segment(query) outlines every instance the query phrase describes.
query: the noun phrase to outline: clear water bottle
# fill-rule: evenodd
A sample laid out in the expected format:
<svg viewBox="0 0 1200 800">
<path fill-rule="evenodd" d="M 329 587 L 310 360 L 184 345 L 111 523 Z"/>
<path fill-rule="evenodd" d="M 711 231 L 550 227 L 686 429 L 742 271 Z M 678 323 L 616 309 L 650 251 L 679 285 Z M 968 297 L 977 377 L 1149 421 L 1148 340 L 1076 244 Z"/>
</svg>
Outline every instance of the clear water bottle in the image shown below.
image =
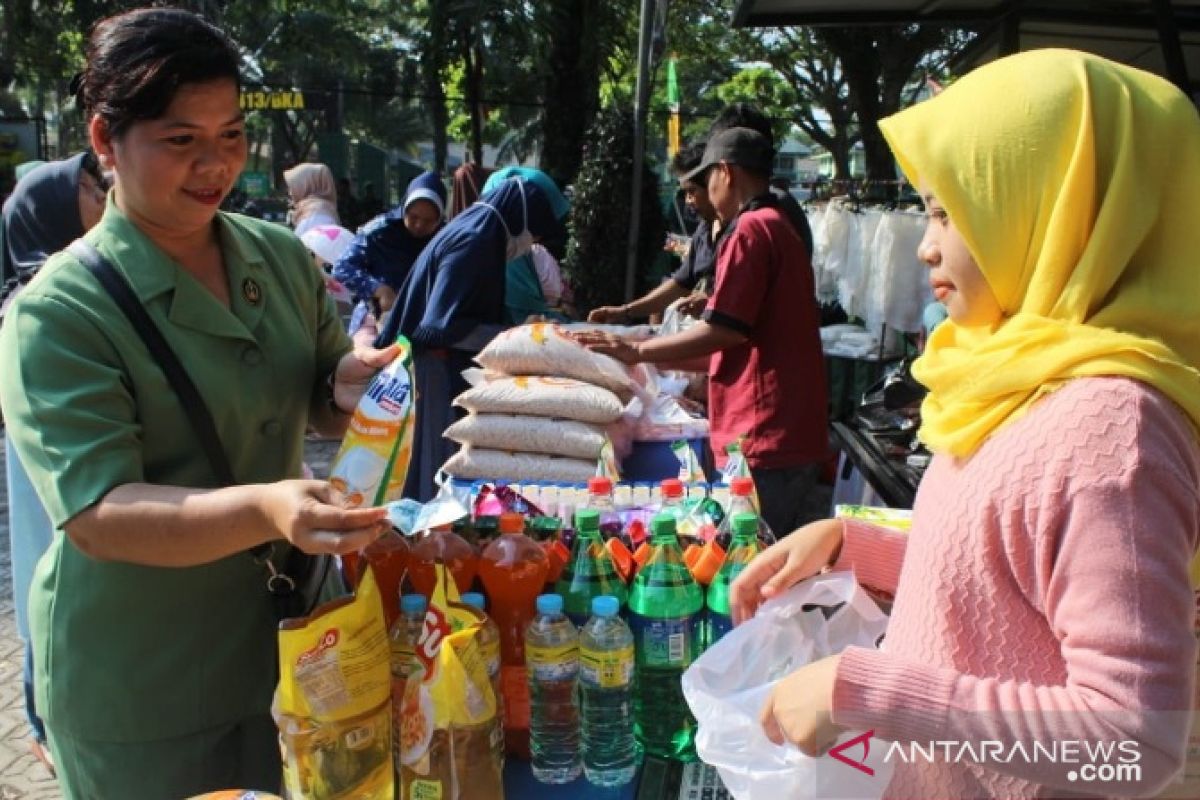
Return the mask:
<svg viewBox="0 0 1200 800">
<path fill-rule="evenodd" d="M 579 717 L 575 699 L 576 680 L 579 668 L 579 639 L 577 629 L 564 614 L 562 597 L 555 594 L 543 594 L 537 598 L 537 615 L 526 630 L 525 644 L 531 700 L 530 744 L 532 773 L 537 780 L 550 784 L 568 783 L 580 775 L 582 768 L 579 734 Z"/>
<path fill-rule="evenodd" d="M 580 632 L 580 656 L 579 689 L 582 755 L 585 774 L 589 782 L 601 786 L 621 786 L 632 780 L 637 770 L 638 750 L 634 734 L 632 687 L 635 663 L 633 634 L 618 614 L 620 603 L 616 596 L 602 595 L 592 599 L 592 616 Z"/>
<path fill-rule="evenodd" d="M 758 530 L 757 535 L 763 550 L 776 542 L 776 536 L 759 513 L 755 497 L 755 489 L 752 478 L 739 477 L 732 480 L 729 487 L 730 497 L 727 512 L 718 529 L 716 540 L 726 552 L 730 549 L 733 536 L 733 520 L 735 516 L 745 513 L 753 514 L 757 519 Z"/>
</svg>

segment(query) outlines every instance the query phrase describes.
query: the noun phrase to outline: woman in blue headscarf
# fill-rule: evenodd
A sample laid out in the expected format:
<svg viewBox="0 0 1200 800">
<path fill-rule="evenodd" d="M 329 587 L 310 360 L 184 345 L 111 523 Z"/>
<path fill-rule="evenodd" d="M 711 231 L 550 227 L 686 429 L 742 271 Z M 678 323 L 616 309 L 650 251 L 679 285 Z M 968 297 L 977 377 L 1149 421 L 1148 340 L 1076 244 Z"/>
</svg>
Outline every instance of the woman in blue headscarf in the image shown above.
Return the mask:
<svg viewBox="0 0 1200 800">
<path fill-rule="evenodd" d="M 434 475 L 456 447 L 441 436 L 452 417 L 450 401 L 467 386 L 459 373 L 471 365 L 474 355 L 505 327 L 505 264 L 528 251 L 535 241 L 560 235 L 569 203 L 546 174 L 532 169 L 526 174 L 498 180 L 476 203 L 450 221 L 422 251 L 399 292 L 396 306 L 377 341 L 390 343 L 401 333 L 412 342 L 418 392 L 416 409 L 417 427 L 412 460 L 404 495 L 424 502 L 434 495 Z"/>
<path fill-rule="evenodd" d="M 403 203 L 398 207 L 376 217 L 361 228 L 346 252 L 333 266 L 332 276 L 352 293 L 355 301 L 371 306 L 376 315 L 389 310 L 394 303 L 397 292 L 421 252 L 441 227 L 446 203 L 446 189 L 439 175 L 430 171 L 417 176 L 408 185 Z"/>
<path fill-rule="evenodd" d="M 554 257 L 544 248 L 539 247 L 506 263 L 506 283 L 505 300 L 508 321 L 517 325 L 532 316 L 562 319 L 562 314 L 551 308 L 559 298 L 548 298 L 543 287 L 541 271 L 535 257 L 544 265 L 549 266 L 557 273 L 558 267 Z M 569 201 L 560 193 L 550 177 L 542 171 L 525 167 L 507 167 L 492 174 L 484 186 L 485 193 L 513 178 L 527 180 L 544 189 L 552 190 L 555 194 L 553 212 L 561 218 L 569 211 Z"/>
</svg>

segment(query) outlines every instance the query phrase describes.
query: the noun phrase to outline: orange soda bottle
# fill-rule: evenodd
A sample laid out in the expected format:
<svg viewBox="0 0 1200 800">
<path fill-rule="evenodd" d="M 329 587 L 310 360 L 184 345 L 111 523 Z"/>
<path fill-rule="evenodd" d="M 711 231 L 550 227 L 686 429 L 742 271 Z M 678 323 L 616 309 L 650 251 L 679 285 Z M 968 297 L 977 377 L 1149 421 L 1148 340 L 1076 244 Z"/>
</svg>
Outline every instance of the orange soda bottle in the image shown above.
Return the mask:
<svg viewBox="0 0 1200 800">
<path fill-rule="evenodd" d="M 414 589 L 428 598 L 432 595 L 436 582 L 435 564 L 442 563 L 450 571 L 460 595 L 469 591 L 478 567 L 478 557 L 473 547 L 461 536 L 452 531 L 451 524 L 432 527 L 411 549 L 409 576 Z"/>
<path fill-rule="evenodd" d="M 524 640 L 525 629 L 536 614 L 536 600 L 546 581 L 549 569 L 548 559 L 544 549 L 525 534 L 523 515 L 509 512 L 500 516 L 500 536 L 488 545 L 481 556 L 479 574 L 491 602 L 491 616 L 499 628 L 501 647 L 501 676 L 505 721 L 505 741 L 507 753 L 529 760 L 530 693 L 527 679 Z"/>
<path fill-rule="evenodd" d="M 381 597 L 385 598 L 384 607 L 386 626 L 390 630 L 400 613 L 398 601 L 402 579 L 409 566 L 410 554 L 410 547 L 404 536 L 392 529 L 367 546 L 356 560 L 356 586 L 364 563 L 368 564 L 372 567 Z"/>
</svg>

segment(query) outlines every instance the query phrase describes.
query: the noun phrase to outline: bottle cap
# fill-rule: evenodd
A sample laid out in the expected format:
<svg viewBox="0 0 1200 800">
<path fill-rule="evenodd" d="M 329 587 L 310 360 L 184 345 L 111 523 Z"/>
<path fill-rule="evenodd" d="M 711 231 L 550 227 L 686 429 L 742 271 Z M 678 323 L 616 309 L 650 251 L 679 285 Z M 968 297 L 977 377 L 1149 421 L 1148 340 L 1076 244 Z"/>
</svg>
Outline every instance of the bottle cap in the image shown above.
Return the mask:
<svg viewBox="0 0 1200 800">
<path fill-rule="evenodd" d="M 483 594 L 478 592 L 466 592 L 461 597 L 461 602 L 465 604 L 481 610 L 485 610 L 485 600 Z"/>
<path fill-rule="evenodd" d="M 600 522 L 600 512 L 595 509 L 585 508 L 577 511 L 575 515 L 575 526 L 577 530 L 599 531 Z"/>
<path fill-rule="evenodd" d="M 732 531 L 735 536 L 747 536 L 756 537 L 758 532 L 758 518 L 755 514 L 742 512 L 734 515 L 732 522 Z"/>
<path fill-rule="evenodd" d="M 739 477 L 733 479 L 730 483 L 730 489 L 732 494 L 738 496 L 752 496 L 754 488 L 753 480 L 748 477 Z"/>
<path fill-rule="evenodd" d="M 416 593 L 402 595 L 400 599 L 400 605 L 402 613 L 409 614 L 424 613 L 427 606 L 427 599 L 423 594 Z"/>
<path fill-rule="evenodd" d="M 563 604 L 563 598 L 557 594 L 544 594 L 537 597 L 536 607 L 539 614 L 557 614 L 562 612 Z"/>
<path fill-rule="evenodd" d="M 587 485 L 588 492 L 591 494 L 608 494 L 612 492 L 612 483 L 609 478 L 602 476 L 594 476 L 588 480 Z"/>
<path fill-rule="evenodd" d="M 652 536 L 657 537 L 663 535 L 670 535 L 674 536 L 676 533 L 676 521 L 675 517 L 669 514 L 658 514 L 652 520 L 651 524 Z"/>
<path fill-rule="evenodd" d="M 499 522 L 499 529 L 500 533 L 505 534 L 524 533 L 525 521 L 523 516 L 516 512 L 506 512 L 500 515 Z"/>
<path fill-rule="evenodd" d="M 591 608 L 593 615 L 601 617 L 611 617 L 616 615 L 619 610 L 619 602 L 616 597 L 609 595 L 601 595 L 592 598 Z"/>
<path fill-rule="evenodd" d="M 679 479 L 667 479 L 660 482 L 661 490 L 664 497 L 675 498 L 683 496 L 684 489 L 683 484 Z"/>
</svg>

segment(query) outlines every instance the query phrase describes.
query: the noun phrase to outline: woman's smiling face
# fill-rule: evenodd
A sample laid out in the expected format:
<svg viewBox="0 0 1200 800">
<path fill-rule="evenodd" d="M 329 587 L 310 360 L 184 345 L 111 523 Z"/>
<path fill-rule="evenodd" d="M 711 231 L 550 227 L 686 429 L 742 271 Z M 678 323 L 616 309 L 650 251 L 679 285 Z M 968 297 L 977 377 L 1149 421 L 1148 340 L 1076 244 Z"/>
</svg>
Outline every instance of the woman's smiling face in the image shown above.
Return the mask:
<svg viewBox="0 0 1200 800">
<path fill-rule="evenodd" d="M 180 85 L 166 111 L 158 118 L 134 122 L 120 137 L 111 139 L 100 120 L 94 122 L 93 140 L 98 152 L 105 156 L 113 171 L 117 203 L 132 220 L 157 231 L 185 234 L 208 225 L 241 172 L 247 158 L 243 116 L 240 109 L 237 85 L 230 79 Z"/>
</svg>

